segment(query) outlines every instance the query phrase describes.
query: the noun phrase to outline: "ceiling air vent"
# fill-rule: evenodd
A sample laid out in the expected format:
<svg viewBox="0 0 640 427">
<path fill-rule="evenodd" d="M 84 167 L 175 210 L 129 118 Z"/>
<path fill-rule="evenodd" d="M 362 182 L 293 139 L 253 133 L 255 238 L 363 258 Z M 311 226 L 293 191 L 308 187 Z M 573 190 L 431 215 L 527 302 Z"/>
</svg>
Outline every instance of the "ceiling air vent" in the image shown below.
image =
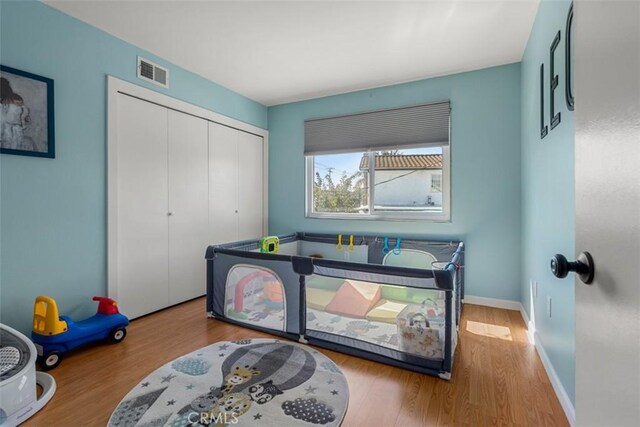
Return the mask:
<svg viewBox="0 0 640 427">
<path fill-rule="evenodd" d="M 166 88 L 170 87 L 169 86 L 168 82 L 169 74 L 167 69 L 145 59 L 138 57 L 137 60 L 137 74 L 138 78 L 149 81 L 156 84 Z"/>
</svg>

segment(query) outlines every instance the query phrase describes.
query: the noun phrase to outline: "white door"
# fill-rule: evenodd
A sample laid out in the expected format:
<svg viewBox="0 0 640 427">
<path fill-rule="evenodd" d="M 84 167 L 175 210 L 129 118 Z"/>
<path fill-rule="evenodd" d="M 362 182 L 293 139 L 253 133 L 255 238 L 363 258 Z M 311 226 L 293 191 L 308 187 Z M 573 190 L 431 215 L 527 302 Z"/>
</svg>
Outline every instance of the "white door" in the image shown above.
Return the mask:
<svg viewBox="0 0 640 427">
<path fill-rule="evenodd" d="M 207 234 L 209 217 L 208 186 L 208 122 L 199 118 L 172 110 L 168 110 L 168 140 L 169 238 L 169 304 L 175 304 L 206 294 L 206 264 L 204 259 L 206 248 L 210 244 Z"/>
<path fill-rule="evenodd" d="M 576 279 L 576 418 L 578 426 L 640 426 L 640 2 L 605 2 L 577 1 L 575 5 L 575 54 L 576 138 L 575 142 L 576 204 L 576 253 L 589 250 L 595 262 L 595 280 L 589 286 Z"/>
<path fill-rule="evenodd" d="M 240 132 L 232 128 L 209 121 L 209 174 L 210 234 L 211 244 L 231 243 L 238 240 L 238 138 Z"/>
<path fill-rule="evenodd" d="M 263 138 L 243 131 L 237 131 L 239 159 L 238 182 L 238 240 L 245 240 L 258 238 L 263 235 L 263 209 L 264 205 L 263 192 L 264 185 L 263 162 Z"/>
<path fill-rule="evenodd" d="M 168 205 L 167 172 L 167 112 L 165 108 L 124 95 L 118 94 L 117 113 L 117 219 L 114 223 L 117 228 L 116 236 L 117 254 L 117 298 L 122 312 L 132 318 L 160 309 L 168 305 L 168 276 L 167 271 L 168 249 L 168 224 L 167 209 Z"/>
</svg>

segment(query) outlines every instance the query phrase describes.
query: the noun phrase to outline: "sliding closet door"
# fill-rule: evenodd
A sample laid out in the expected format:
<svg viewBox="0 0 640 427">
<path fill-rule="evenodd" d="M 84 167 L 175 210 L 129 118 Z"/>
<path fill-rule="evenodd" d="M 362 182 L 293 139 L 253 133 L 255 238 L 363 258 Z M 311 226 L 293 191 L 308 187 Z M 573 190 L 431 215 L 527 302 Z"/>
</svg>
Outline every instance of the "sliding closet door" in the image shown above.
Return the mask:
<svg viewBox="0 0 640 427">
<path fill-rule="evenodd" d="M 117 296 L 122 312 L 133 318 L 166 307 L 168 303 L 168 277 L 167 270 L 168 248 L 168 222 L 167 209 L 168 203 L 167 172 L 167 110 L 159 106 L 120 94 L 117 101 L 117 141 L 117 222 L 115 220 L 117 249 Z"/>
<path fill-rule="evenodd" d="M 208 122 L 199 118 L 172 110 L 168 110 L 168 135 L 169 237 L 169 303 L 174 304 L 206 294 L 206 266 L 204 258 L 206 249 L 210 242 L 206 232 L 208 228 Z"/>
<path fill-rule="evenodd" d="M 238 137 L 240 132 L 232 128 L 215 123 L 209 121 L 209 167 L 210 173 L 209 190 L 211 243 L 216 244 L 233 242 L 238 240 L 238 173 L 239 168 L 238 155 Z"/>
<path fill-rule="evenodd" d="M 263 195 L 264 178 L 263 171 L 263 138 L 243 131 L 238 131 L 237 140 L 240 164 L 238 178 L 238 240 L 253 239 L 263 236 L 263 208 L 264 204 Z"/>
</svg>

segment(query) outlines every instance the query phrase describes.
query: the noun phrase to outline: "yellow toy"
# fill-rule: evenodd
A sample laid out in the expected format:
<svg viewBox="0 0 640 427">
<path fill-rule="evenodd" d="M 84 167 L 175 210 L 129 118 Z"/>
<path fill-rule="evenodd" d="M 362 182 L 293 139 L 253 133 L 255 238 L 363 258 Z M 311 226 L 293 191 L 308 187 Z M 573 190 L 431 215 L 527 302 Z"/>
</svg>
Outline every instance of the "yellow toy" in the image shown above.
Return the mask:
<svg viewBox="0 0 640 427">
<path fill-rule="evenodd" d="M 38 334 L 47 336 L 56 335 L 67 331 L 68 327 L 66 321 L 60 319 L 56 302 L 55 300 L 47 296 L 38 296 L 35 301 L 34 307 L 33 326 L 33 331 Z"/>
<path fill-rule="evenodd" d="M 91 317 L 77 322 L 67 316 L 59 315 L 57 304 L 54 299 L 47 296 L 40 295 L 36 297 L 34 308 L 32 338 L 38 353 L 38 363 L 43 370 L 53 369 L 61 362 L 63 354 L 79 346 L 95 341 L 108 339 L 113 343 L 121 342 L 126 337 L 126 327 L 129 323 L 128 318 L 119 312 L 116 302 L 112 298 L 94 296 L 93 300 L 99 302 L 97 313 Z"/>
<path fill-rule="evenodd" d="M 350 235 L 349 240 L 348 251 L 353 252 L 355 249 L 354 240 L 354 236 L 352 235 Z"/>
</svg>

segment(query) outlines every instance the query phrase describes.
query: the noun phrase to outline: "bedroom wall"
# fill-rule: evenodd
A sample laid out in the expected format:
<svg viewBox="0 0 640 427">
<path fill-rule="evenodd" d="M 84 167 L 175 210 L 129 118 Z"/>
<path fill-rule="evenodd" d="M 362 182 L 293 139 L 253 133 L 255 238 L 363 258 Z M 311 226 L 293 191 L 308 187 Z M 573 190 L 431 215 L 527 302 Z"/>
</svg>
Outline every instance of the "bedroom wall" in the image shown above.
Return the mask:
<svg viewBox="0 0 640 427">
<path fill-rule="evenodd" d="M 574 112 L 567 109 L 565 98 L 565 28 L 567 14 L 571 1 L 550 1 L 542 0 L 523 58 L 521 70 L 522 114 L 522 270 L 521 288 L 522 302 L 536 332 L 537 345 L 542 346 L 572 404 L 575 396 L 575 305 L 574 280 L 557 280 L 550 272 L 549 261 L 554 254 L 559 253 L 575 260 L 574 128 Z M 549 128 L 549 133 L 544 139 L 540 139 L 540 64 L 545 63 L 545 122 L 549 126 L 549 58 L 550 46 L 558 30 L 561 31 L 561 42 L 556 51 L 555 68 L 559 78 L 559 85 L 556 91 L 555 111 L 561 113 L 561 123 L 554 129 Z M 530 284 L 531 279 L 538 282 L 538 295 L 534 298 Z M 546 306 L 548 295 L 552 300 L 552 317 L 548 318 Z"/>
<path fill-rule="evenodd" d="M 1 201 L 0 212 L 0 321 L 29 333 L 34 299 L 38 294 L 48 294 L 57 300 L 61 312 L 80 320 L 96 311 L 90 296 L 106 294 L 106 75 L 111 75 L 263 128 L 267 128 L 267 111 L 266 107 L 199 76 L 189 72 L 39 2 L 26 1 L 9 2 L 1 1 L 0 6 L 0 64 L 55 79 L 56 159 L 43 159 L 2 154 L 0 158 Z M 170 69 L 170 90 L 136 79 L 136 55 L 140 55 Z"/>
<path fill-rule="evenodd" d="M 270 139 L 269 207 L 270 233 L 276 234 L 301 231 L 351 234 L 366 233 L 384 236 L 420 237 L 464 240 L 467 246 L 466 269 L 466 294 L 519 301 L 520 297 L 520 230 L 521 226 L 520 197 L 520 64 L 513 64 L 487 69 L 276 106 L 268 108 Z M 305 218 L 305 206 L 304 119 L 345 114 L 443 100 L 451 99 L 452 115 L 452 214 L 450 223 L 339 220 Z"/>
</svg>

